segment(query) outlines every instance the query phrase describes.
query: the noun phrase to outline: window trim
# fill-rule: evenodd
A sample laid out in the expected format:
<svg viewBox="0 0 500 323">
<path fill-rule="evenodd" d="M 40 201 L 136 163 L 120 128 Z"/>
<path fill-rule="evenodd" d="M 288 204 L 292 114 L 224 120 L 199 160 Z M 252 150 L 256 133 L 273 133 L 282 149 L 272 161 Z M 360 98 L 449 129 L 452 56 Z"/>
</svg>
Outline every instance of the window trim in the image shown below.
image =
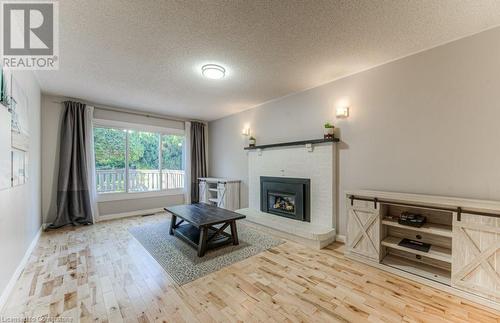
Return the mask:
<svg viewBox="0 0 500 323">
<path fill-rule="evenodd" d="M 179 129 L 162 127 L 132 123 L 128 123 L 126 122 L 109 120 L 101 119 L 93 119 L 93 127 L 97 126 L 108 127 L 116 128 L 124 130 L 133 130 L 147 132 L 152 132 L 159 133 L 163 135 L 181 135 L 185 136 L 185 129 Z"/>
<path fill-rule="evenodd" d="M 129 157 L 129 148 L 128 131 L 127 133 L 125 147 L 125 166 L 126 192 L 97 192 L 97 201 L 102 202 L 124 200 L 134 199 L 149 198 L 176 195 L 184 195 L 186 187 L 186 174 L 187 170 L 184 170 L 184 188 L 168 189 L 163 189 L 161 181 L 160 182 L 161 189 L 156 191 L 142 192 L 132 192 L 128 191 L 129 179 L 129 165 L 128 161 Z M 186 136 L 185 129 L 179 129 L 162 127 L 117 121 L 101 119 L 93 119 L 93 128 L 98 127 L 119 129 L 122 130 L 130 130 L 155 133 L 159 135 L 159 167 L 161 173 L 162 163 L 162 159 L 161 144 L 163 135 L 180 135 L 184 136 L 183 155 L 185 159 L 186 153 Z"/>
</svg>

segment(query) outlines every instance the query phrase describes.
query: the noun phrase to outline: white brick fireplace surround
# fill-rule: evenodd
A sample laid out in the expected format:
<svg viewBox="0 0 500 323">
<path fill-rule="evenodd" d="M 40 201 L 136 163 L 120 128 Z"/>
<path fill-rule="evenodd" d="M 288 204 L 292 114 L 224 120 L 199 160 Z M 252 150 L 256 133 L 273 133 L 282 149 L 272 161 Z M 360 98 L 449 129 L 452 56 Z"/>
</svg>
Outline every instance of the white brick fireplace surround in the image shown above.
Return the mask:
<svg viewBox="0 0 500 323">
<path fill-rule="evenodd" d="M 267 149 L 260 151 L 254 150 L 248 151 L 249 173 L 249 208 L 236 211 L 247 216 L 246 220 L 262 229 L 269 229 L 285 238 L 316 248 L 322 248 L 335 240 L 335 200 L 336 192 L 335 143 L 330 143 L 314 145 L 312 152 L 304 146 L 283 147 Z M 311 222 L 305 222 L 289 219 L 260 211 L 260 176 L 299 178 L 310 178 L 310 200 Z"/>
</svg>

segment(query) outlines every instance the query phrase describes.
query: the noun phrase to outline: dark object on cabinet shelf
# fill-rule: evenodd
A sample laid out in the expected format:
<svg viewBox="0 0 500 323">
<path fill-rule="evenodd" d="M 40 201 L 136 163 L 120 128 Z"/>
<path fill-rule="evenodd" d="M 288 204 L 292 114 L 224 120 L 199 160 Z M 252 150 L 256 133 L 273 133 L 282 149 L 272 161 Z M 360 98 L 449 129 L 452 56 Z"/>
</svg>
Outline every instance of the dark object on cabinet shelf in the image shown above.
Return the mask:
<svg viewBox="0 0 500 323">
<path fill-rule="evenodd" d="M 431 244 L 418 241 L 412 240 L 405 238 L 401 240 L 398 245 L 404 247 L 424 252 L 428 252 L 430 250 L 431 246 Z"/>
<path fill-rule="evenodd" d="M 424 224 L 426 223 L 426 217 L 419 214 L 408 212 L 402 212 L 398 220 L 398 223 L 402 225 L 410 226 L 415 227 L 420 227 Z"/>
</svg>

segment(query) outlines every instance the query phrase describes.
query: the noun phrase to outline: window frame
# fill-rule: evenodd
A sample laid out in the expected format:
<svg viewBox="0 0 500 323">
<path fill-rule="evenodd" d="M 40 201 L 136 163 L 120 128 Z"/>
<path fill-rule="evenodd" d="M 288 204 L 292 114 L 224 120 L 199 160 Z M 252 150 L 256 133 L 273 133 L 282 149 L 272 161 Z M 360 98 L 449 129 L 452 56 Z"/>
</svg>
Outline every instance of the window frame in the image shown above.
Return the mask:
<svg viewBox="0 0 500 323">
<path fill-rule="evenodd" d="M 186 157 L 186 134 L 184 129 L 178 129 L 155 126 L 102 119 L 93 119 L 93 129 L 97 127 L 118 129 L 127 131 L 125 149 L 125 176 L 126 180 L 125 187 L 125 192 L 97 192 L 97 201 L 100 202 L 135 199 L 150 198 L 177 195 L 181 195 L 185 193 L 186 179 L 186 168 L 184 171 L 184 188 L 170 189 L 163 189 L 161 177 L 162 165 L 162 153 L 161 144 L 163 135 L 179 135 L 184 136 L 183 153 L 184 160 Z M 161 190 L 146 192 L 130 192 L 128 187 L 129 185 L 129 145 L 128 130 L 131 130 L 145 132 L 150 132 L 159 134 L 159 158 L 160 184 Z M 95 166 L 95 158 L 94 160 L 94 168 Z"/>
</svg>

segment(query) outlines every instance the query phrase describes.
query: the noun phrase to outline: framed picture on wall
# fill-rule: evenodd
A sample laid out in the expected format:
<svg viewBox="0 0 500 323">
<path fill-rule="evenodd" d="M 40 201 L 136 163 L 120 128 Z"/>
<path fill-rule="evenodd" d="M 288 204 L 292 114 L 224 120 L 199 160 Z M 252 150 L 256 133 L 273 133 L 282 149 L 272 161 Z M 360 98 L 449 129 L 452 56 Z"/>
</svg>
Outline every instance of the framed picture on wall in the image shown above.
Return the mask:
<svg viewBox="0 0 500 323">
<path fill-rule="evenodd" d="M 8 108 L 10 108 L 9 106 L 10 102 L 10 98 L 11 92 L 10 94 L 11 78 L 11 73 L 9 70 L 5 70 L 0 64 L 0 104 Z"/>
<path fill-rule="evenodd" d="M 25 151 L 29 151 L 29 142 L 30 134 L 29 136 L 28 103 L 28 99 L 23 88 L 13 75 L 11 78 L 11 96 L 10 105 L 12 116 L 12 147 L 19 150 Z"/>
<path fill-rule="evenodd" d="M 12 167 L 11 146 L 11 131 L 10 127 L 11 123 L 11 114 L 7 108 L 0 105 L 0 190 L 11 188 Z"/>
<path fill-rule="evenodd" d="M 13 149 L 12 152 L 12 186 L 17 186 L 22 185 L 26 183 L 26 179 L 25 174 L 26 174 L 25 167 L 25 152 L 17 149 Z"/>
</svg>

